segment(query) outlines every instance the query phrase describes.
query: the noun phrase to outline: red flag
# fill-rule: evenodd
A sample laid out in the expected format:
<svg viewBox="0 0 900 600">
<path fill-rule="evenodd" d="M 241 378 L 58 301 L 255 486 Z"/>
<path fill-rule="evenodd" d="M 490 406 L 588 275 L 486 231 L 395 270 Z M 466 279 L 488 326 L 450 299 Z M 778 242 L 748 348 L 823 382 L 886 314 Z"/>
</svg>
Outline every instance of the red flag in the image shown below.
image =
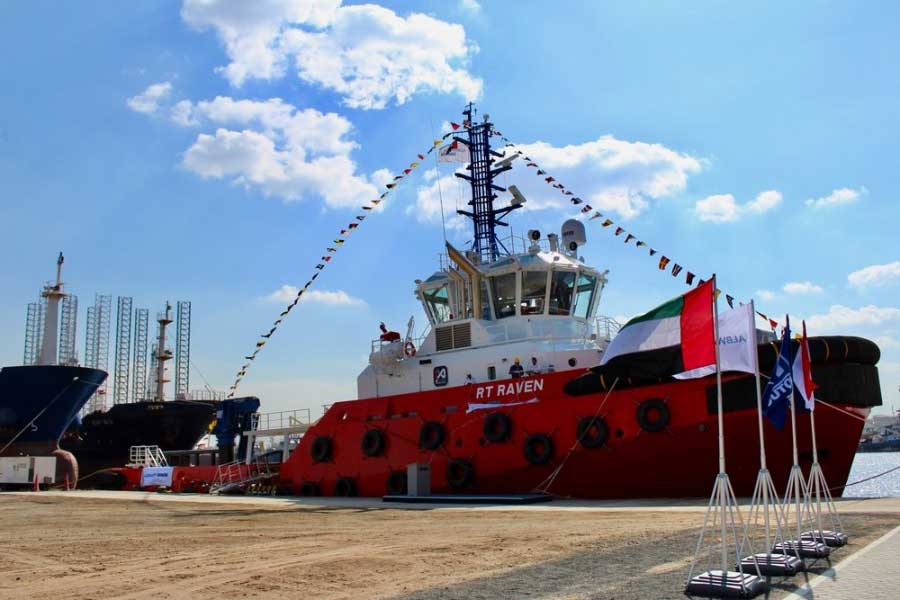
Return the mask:
<svg viewBox="0 0 900 600">
<path fill-rule="evenodd" d="M 454 131 L 459 129 L 460 125 L 456 123 L 452 122 L 450 124 L 452 128 Z"/>
</svg>

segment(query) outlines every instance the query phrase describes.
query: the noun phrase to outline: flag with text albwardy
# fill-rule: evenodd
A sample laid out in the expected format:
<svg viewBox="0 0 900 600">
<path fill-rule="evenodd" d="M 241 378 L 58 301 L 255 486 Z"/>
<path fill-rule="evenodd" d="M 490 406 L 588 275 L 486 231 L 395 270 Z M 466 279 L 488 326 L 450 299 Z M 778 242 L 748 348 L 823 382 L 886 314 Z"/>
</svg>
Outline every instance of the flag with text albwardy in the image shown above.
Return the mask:
<svg viewBox="0 0 900 600">
<path fill-rule="evenodd" d="M 720 367 L 722 371 L 733 371 L 751 373 L 755 374 L 757 361 L 756 355 L 757 349 L 755 334 L 755 323 L 752 308 L 749 304 L 734 309 L 721 312 L 718 318 L 718 338 Z M 715 365 L 710 365 L 675 375 L 675 378 L 683 379 L 701 377 L 715 373 Z"/>
</svg>

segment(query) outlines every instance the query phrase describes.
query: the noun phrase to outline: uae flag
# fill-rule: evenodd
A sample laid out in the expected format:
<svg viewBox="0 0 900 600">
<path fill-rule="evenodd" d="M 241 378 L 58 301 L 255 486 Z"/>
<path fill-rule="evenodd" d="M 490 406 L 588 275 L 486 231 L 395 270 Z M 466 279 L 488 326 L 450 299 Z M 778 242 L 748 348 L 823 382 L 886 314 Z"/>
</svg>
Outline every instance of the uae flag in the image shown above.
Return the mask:
<svg viewBox="0 0 900 600">
<path fill-rule="evenodd" d="M 642 315 L 633 318 L 624 325 L 603 354 L 601 364 L 628 366 L 630 372 L 651 377 L 659 377 L 681 373 L 715 364 L 715 353 L 713 319 L 713 281 L 711 280 L 685 294 L 675 298 Z"/>
<path fill-rule="evenodd" d="M 799 394 L 804 401 L 806 409 L 812 411 L 814 408 L 815 402 L 814 391 L 817 387 L 813 381 L 812 376 L 810 354 L 806 330 L 805 321 L 803 321 L 802 336 L 797 354 L 792 365 L 793 383 Z"/>
</svg>

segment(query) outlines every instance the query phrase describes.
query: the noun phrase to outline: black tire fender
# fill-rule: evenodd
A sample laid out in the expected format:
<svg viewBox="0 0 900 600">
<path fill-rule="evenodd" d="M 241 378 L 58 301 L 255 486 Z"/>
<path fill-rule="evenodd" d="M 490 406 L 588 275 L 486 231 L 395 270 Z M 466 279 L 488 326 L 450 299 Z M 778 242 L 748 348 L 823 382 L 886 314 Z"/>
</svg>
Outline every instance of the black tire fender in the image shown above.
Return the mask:
<svg viewBox="0 0 900 600">
<path fill-rule="evenodd" d="M 530 464 L 537 465 L 543 465 L 548 463 L 552 458 L 554 451 L 554 446 L 552 440 L 549 435 L 541 433 L 536 433 L 528 436 L 525 441 L 523 451 L 526 459 Z"/>
<path fill-rule="evenodd" d="M 444 427 L 440 422 L 434 421 L 428 421 L 423 424 L 420 430 L 419 437 L 419 447 L 426 450 L 433 451 L 438 449 L 443 445 L 445 438 L 445 431 Z"/>
<path fill-rule="evenodd" d="M 656 398 L 652 398 L 642 401 L 637 408 L 636 417 L 639 426 L 645 431 L 652 433 L 658 432 L 664 430 L 669 424 L 671 415 L 669 407 L 663 400 Z M 655 413 L 657 418 L 650 418 Z"/>
<path fill-rule="evenodd" d="M 497 412 L 486 415 L 483 426 L 483 434 L 486 439 L 493 443 L 499 443 L 508 439 L 511 432 L 512 425 L 509 416 L 503 413 Z"/>
<path fill-rule="evenodd" d="M 332 452 L 332 439 L 327 436 L 317 436 L 313 441 L 310 447 L 311 456 L 314 462 L 326 462 L 331 458 Z"/>
<path fill-rule="evenodd" d="M 368 429 L 363 435 L 361 442 L 361 448 L 364 455 L 368 457 L 373 457 L 381 455 L 384 451 L 386 443 L 386 438 L 384 432 L 379 429 Z"/>
<path fill-rule="evenodd" d="M 608 439 L 609 435 L 609 427 L 604 417 L 592 416 L 590 417 L 584 417 L 579 420 L 577 427 L 577 437 L 579 442 L 582 447 L 590 449 L 602 447 Z"/>
</svg>

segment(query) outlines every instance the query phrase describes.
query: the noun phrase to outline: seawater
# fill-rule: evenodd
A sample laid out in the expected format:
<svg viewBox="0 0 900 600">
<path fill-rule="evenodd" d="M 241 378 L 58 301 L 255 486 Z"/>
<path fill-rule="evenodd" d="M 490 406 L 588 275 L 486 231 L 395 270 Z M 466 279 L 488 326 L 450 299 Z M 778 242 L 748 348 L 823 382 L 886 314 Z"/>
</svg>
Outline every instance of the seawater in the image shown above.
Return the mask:
<svg viewBox="0 0 900 600">
<path fill-rule="evenodd" d="M 857 453 L 850 471 L 848 479 L 848 485 L 900 466 L 900 452 L 886 452 L 884 453 Z M 900 468 L 881 477 L 855 485 L 846 488 L 843 497 L 900 497 Z"/>
</svg>

